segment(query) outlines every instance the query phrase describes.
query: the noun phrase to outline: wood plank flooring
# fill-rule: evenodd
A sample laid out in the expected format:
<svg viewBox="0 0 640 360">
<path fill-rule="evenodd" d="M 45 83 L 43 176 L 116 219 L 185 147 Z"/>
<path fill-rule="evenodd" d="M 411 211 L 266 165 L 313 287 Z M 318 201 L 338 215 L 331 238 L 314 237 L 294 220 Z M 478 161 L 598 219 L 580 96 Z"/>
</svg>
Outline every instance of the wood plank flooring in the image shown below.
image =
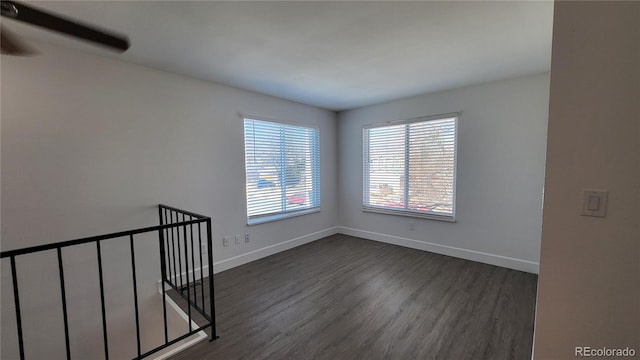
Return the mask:
<svg viewBox="0 0 640 360">
<path fill-rule="evenodd" d="M 212 342 L 203 342 L 173 357 L 174 360 L 289 359 L 531 359 L 537 275 L 342 235 L 335 235 L 215 275 L 217 328 L 220 338 Z"/>
</svg>

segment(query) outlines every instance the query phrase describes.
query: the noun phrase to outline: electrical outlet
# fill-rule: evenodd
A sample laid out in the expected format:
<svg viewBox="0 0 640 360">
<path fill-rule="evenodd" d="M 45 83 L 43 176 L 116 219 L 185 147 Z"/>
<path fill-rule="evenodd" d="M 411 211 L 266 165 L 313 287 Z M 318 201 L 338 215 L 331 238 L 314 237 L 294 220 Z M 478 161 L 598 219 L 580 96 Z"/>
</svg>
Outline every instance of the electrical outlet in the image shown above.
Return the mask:
<svg viewBox="0 0 640 360">
<path fill-rule="evenodd" d="M 241 236 L 239 235 L 235 235 L 235 244 L 240 244 L 241 242 Z"/>
<path fill-rule="evenodd" d="M 229 236 L 225 236 L 224 238 L 223 236 L 223 247 L 228 247 L 229 245 L 229 238 L 230 238 Z"/>
<path fill-rule="evenodd" d="M 415 230 L 415 224 L 414 222 L 410 222 L 409 225 L 409 230 Z"/>
<path fill-rule="evenodd" d="M 201 254 L 207 254 L 207 244 L 205 243 L 203 244 L 201 244 Z"/>
<path fill-rule="evenodd" d="M 249 234 L 245 234 L 244 240 L 245 238 L 245 243 L 250 243 L 250 236 Z"/>
</svg>

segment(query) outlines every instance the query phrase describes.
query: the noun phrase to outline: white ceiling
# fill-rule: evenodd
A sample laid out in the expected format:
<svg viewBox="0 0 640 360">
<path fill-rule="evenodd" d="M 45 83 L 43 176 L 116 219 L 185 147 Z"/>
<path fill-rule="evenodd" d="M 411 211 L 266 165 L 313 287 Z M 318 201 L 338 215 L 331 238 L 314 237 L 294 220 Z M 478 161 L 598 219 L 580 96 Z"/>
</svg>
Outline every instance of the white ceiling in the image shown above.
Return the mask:
<svg viewBox="0 0 640 360">
<path fill-rule="evenodd" d="M 4 25 L 23 37 L 74 48 L 159 69 L 254 91 L 334 110 L 343 110 L 404 97 L 517 76 L 548 71 L 550 67 L 553 2 L 367 2 L 268 2 L 178 2 L 156 1 L 113 2 L 105 1 L 75 2 L 44 2 L 30 4 L 128 35 L 132 45 L 124 54 L 113 53 L 91 45 L 9 20 Z"/>
</svg>

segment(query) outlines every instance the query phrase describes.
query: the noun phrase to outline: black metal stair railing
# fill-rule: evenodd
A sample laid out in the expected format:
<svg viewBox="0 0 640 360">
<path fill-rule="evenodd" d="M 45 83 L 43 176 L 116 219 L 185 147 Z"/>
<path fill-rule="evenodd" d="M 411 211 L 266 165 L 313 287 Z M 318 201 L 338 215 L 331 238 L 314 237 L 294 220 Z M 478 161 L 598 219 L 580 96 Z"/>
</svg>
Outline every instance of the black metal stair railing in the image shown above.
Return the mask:
<svg viewBox="0 0 640 360">
<path fill-rule="evenodd" d="M 164 283 L 168 284 L 173 289 L 190 304 L 187 308 L 190 330 L 192 316 L 191 311 L 192 307 L 207 320 L 214 324 L 210 340 L 217 338 L 215 331 L 215 305 L 213 299 L 214 295 L 213 262 L 212 251 L 207 251 L 207 269 L 205 274 L 202 251 L 198 251 L 200 268 L 195 268 L 195 249 L 202 249 L 202 230 L 200 226 L 196 226 L 197 240 L 197 248 L 195 241 L 193 224 L 189 224 L 188 231 L 186 226 L 182 226 L 182 239 L 179 227 L 168 228 L 160 235 L 162 244 L 160 249 L 161 259 L 161 268 L 165 270 L 163 274 L 163 294 L 165 294 Z M 205 219 L 207 248 L 212 250 L 211 225 L 211 219 L 192 212 L 177 209 L 169 206 L 159 205 L 159 216 L 161 224 L 174 224 L 187 223 L 199 219 Z M 206 309 L 206 298 L 205 294 L 209 295 L 209 309 Z M 209 290 L 205 291 L 204 281 L 206 277 Z M 198 279 L 200 283 L 200 294 L 197 292 Z M 189 261 L 189 247 L 190 249 L 191 267 Z M 198 294 L 201 298 L 198 302 Z M 197 278 L 198 271 L 200 276 Z"/>
<path fill-rule="evenodd" d="M 28 254 L 55 250 L 57 256 L 65 340 L 66 359 L 71 359 L 69 335 L 68 313 L 65 283 L 63 248 L 90 243 L 96 243 L 97 260 L 102 318 L 102 329 L 104 348 L 104 358 L 109 360 L 109 351 L 107 319 L 105 308 L 105 293 L 101 243 L 116 238 L 128 237 L 131 257 L 132 285 L 135 313 L 137 356 L 133 359 L 142 359 L 210 327 L 209 341 L 217 338 L 215 322 L 214 286 L 213 281 L 213 249 L 211 227 L 211 218 L 191 212 L 159 204 L 158 209 L 160 225 L 67 241 L 1 252 L 0 259 L 9 259 L 10 263 L 16 321 L 19 356 L 21 360 L 25 358 L 25 342 L 23 336 L 21 306 L 16 258 Z M 141 330 L 138 303 L 138 287 L 136 275 L 136 258 L 134 248 L 134 235 L 158 232 L 159 241 L 161 286 L 163 308 L 164 344 L 142 353 L 140 334 Z M 191 305 L 187 306 L 189 331 L 169 341 L 167 321 L 166 294 L 165 283 L 171 287 Z M 207 321 L 203 326 L 192 327 L 192 306 Z M 196 228 L 199 259 L 199 268 L 196 267 L 194 228 Z M 206 229 L 204 243 L 207 249 L 207 259 L 202 258 L 203 225 Z M 208 303 L 207 305 L 204 286 L 205 277 L 208 282 Z M 199 271 L 200 295 L 196 290 L 197 281 L 196 275 Z M 205 262 L 208 271 L 203 271 Z M 191 273 L 191 282 L 188 280 Z"/>
</svg>

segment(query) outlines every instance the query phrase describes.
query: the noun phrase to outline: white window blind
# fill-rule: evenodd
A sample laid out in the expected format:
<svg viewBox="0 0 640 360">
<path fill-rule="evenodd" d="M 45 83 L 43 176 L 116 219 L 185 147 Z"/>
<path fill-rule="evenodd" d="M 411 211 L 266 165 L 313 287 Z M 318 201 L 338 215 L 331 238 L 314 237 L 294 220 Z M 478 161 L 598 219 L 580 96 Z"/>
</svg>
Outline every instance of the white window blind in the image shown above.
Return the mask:
<svg viewBox="0 0 640 360">
<path fill-rule="evenodd" d="M 256 223 L 298 215 L 320 209 L 320 200 L 319 131 L 315 128 L 244 118 L 247 211 L 248 224 Z"/>
<path fill-rule="evenodd" d="M 363 210 L 454 221 L 455 215 L 455 185 L 456 163 L 457 117 L 450 114 L 446 116 L 424 118 L 392 123 L 364 126 L 364 192 Z"/>
</svg>

